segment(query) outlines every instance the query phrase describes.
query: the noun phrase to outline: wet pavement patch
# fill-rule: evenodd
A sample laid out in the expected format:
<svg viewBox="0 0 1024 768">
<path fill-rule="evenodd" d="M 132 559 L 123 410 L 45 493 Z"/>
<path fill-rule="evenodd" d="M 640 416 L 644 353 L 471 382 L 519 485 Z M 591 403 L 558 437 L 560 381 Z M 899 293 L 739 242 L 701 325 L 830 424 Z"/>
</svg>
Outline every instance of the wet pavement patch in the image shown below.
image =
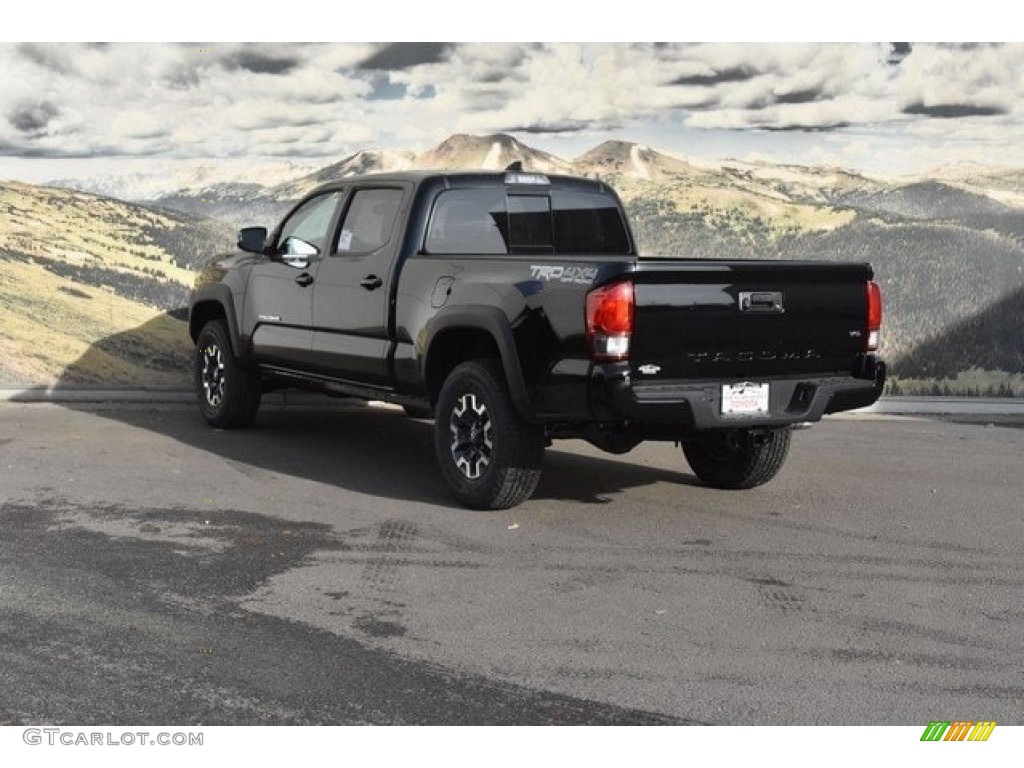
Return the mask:
<svg viewBox="0 0 1024 768">
<path fill-rule="evenodd" d="M 0 584 L 0 721 L 21 724 L 352 724 L 356 723 L 485 724 L 652 724 L 681 722 L 667 717 L 532 689 L 411 660 L 302 623 L 247 611 L 238 603 L 272 576 L 300 566 L 314 553 L 350 547 L 330 526 L 295 522 L 236 510 L 128 509 L 112 505 L 84 507 L 58 498 L 0 506 Z M 367 614 L 353 625 L 369 638 L 403 636 L 404 625 Z M 400 550 L 416 530 L 397 521 L 381 527 L 378 540 L 389 551 Z"/>
</svg>

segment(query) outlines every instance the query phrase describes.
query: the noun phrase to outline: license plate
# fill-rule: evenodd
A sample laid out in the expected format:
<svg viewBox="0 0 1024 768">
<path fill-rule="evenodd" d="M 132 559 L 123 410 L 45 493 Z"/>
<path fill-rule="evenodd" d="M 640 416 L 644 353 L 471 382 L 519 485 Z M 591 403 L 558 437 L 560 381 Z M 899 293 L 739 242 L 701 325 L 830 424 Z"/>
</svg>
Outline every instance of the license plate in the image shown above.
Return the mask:
<svg viewBox="0 0 1024 768">
<path fill-rule="evenodd" d="M 746 415 L 767 415 L 769 407 L 769 384 L 745 382 L 736 384 L 722 385 L 722 414 L 735 416 Z"/>
</svg>

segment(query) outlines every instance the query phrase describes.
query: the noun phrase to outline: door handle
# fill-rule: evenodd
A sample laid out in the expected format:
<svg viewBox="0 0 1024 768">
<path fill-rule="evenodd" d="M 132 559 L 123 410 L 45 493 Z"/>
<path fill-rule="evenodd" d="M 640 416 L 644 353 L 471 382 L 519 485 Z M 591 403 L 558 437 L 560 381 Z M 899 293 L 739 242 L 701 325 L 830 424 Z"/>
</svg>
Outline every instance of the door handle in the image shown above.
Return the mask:
<svg viewBox="0 0 1024 768">
<path fill-rule="evenodd" d="M 764 313 L 785 313 L 783 292 L 759 291 L 760 292 L 739 292 L 739 308 L 741 312 Z"/>
<path fill-rule="evenodd" d="M 371 274 L 363 278 L 360 283 L 366 290 L 374 290 L 381 287 L 384 283 L 380 277 Z"/>
<path fill-rule="evenodd" d="M 314 282 L 313 276 L 308 273 L 304 273 L 295 278 L 295 282 L 301 286 L 304 287 L 308 286 Z"/>
</svg>

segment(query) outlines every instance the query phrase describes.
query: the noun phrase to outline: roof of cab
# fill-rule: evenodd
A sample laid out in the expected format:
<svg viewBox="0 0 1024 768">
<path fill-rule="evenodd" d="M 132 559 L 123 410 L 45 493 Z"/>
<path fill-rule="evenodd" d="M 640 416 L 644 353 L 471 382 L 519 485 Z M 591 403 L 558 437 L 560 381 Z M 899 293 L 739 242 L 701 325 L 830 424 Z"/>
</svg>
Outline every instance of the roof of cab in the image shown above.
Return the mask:
<svg viewBox="0 0 1024 768">
<path fill-rule="evenodd" d="M 596 189 L 608 190 L 608 185 L 599 179 L 528 171 L 516 171 L 410 170 L 348 177 L 323 184 L 310 191 L 306 197 L 328 191 L 365 183 L 410 182 L 419 185 L 436 180 L 441 182 L 446 186 L 491 182 L 503 185 L 516 183 L 507 181 L 507 176 L 517 174 L 527 177 L 543 176 L 551 186 L 590 186 Z M 541 185 L 524 182 L 522 186 L 535 188 Z"/>
</svg>

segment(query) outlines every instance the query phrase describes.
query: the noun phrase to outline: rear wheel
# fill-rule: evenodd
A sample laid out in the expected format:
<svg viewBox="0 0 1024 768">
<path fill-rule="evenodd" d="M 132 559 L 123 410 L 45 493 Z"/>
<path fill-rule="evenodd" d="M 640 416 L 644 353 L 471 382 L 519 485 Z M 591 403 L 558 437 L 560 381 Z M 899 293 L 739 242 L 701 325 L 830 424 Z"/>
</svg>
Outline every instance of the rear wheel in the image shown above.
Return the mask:
<svg viewBox="0 0 1024 768">
<path fill-rule="evenodd" d="M 197 399 L 201 413 L 211 425 L 222 428 L 241 427 L 251 422 L 257 413 L 261 398 L 261 385 L 257 375 L 243 368 L 234 357 L 227 327 L 223 319 L 214 319 L 205 324 L 197 339 L 194 361 L 194 380 Z"/>
<path fill-rule="evenodd" d="M 524 421 L 515 410 L 500 366 L 496 361 L 483 359 L 462 363 L 452 370 L 442 387 L 436 407 L 435 424 L 435 447 L 440 468 L 446 481 L 458 500 L 466 506 L 477 509 L 507 509 L 524 501 L 532 495 L 540 478 L 544 449 L 544 436 L 542 426 Z"/>
<path fill-rule="evenodd" d="M 784 463 L 790 444 L 790 429 L 777 429 L 755 432 L 738 430 L 729 432 L 711 439 L 683 443 L 683 453 L 697 477 L 706 484 L 716 488 L 733 490 L 748 489 L 764 484 L 776 476 Z"/>
</svg>

